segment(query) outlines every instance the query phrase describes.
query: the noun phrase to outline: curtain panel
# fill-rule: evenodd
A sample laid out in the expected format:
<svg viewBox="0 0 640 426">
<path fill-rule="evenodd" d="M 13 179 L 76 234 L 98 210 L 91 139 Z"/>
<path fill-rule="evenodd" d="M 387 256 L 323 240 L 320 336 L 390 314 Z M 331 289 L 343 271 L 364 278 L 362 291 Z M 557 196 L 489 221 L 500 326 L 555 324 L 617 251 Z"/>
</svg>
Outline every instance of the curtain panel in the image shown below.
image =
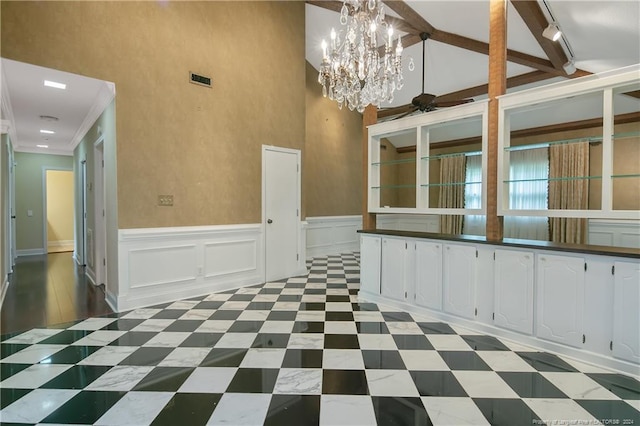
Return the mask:
<svg viewBox="0 0 640 426">
<path fill-rule="evenodd" d="M 464 208 L 466 163 L 466 156 L 462 154 L 454 156 L 441 158 L 440 163 L 440 179 L 439 204 L 439 208 Z M 440 232 L 448 234 L 461 234 L 463 226 L 463 215 L 442 215 L 440 218 Z"/>
</svg>

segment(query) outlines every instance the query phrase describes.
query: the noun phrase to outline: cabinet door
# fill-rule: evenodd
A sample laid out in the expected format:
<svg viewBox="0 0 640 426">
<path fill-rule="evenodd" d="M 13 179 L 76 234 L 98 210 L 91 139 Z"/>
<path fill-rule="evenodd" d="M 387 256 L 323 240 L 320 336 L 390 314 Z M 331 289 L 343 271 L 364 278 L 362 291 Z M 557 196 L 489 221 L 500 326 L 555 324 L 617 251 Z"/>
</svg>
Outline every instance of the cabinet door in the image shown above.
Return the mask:
<svg viewBox="0 0 640 426">
<path fill-rule="evenodd" d="M 361 255 L 360 264 L 361 268 L 360 275 L 360 279 L 361 283 L 360 290 L 366 292 L 376 294 L 380 294 L 381 238 L 373 236 L 363 235 L 361 237 Z"/>
<path fill-rule="evenodd" d="M 581 348 L 583 336 L 584 274 L 585 261 L 581 258 L 540 254 L 538 258 L 537 267 L 537 336 L 542 338 Z"/>
<path fill-rule="evenodd" d="M 523 333 L 532 334 L 533 330 L 533 295 L 534 273 L 534 253 L 517 251 L 495 250 L 494 270 L 495 282 L 494 321 L 495 325 Z"/>
<path fill-rule="evenodd" d="M 476 247 L 450 244 L 444 245 L 443 262 L 443 275 L 444 309 L 446 312 L 473 319 L 475 306 L 475 275 L 476 253 Z"/>
<path fill-rule="evenodd" d="M 399 300 L 404 300 L 405 294 L 405 276 L 406 272 L 405 263 L 406 247 L 407 243 L 404 239 L 388 238 L 382 238 L 382 252 L 381 275 L 381 292 L 383 296 Z"/>
<path fill-rule="evenodd" d="M 613 356 L 636 362 L 640 362 L 640 315 L 639 311 L 640 301 L 640 264 L 629 262 L 615 262 L 614 287 L 614 317 L 613 340 Z"/>
<path fill-rule="evenodd" d="M 416 244 L 415 254 L 416 274 L 415 302 L 419 305 L 430 308 L 440 310 L 442 309 L 442 245 L 438 243 L 419 241 Z"/>
</svg>

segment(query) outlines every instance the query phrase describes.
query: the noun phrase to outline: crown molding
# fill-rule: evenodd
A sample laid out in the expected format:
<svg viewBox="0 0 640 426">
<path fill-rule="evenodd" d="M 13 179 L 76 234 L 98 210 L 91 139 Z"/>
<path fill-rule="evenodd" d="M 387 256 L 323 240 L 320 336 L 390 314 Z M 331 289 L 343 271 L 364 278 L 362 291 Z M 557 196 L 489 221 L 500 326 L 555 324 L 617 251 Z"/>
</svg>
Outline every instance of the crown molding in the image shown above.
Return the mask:
<svg viewBox="0 0 640 426">
<path fill-rule="evenodd" d="M 71 155 L 75 149 L 96 121 L 109 105 L 115 97 L 115 84 L 111 82 L 105 81 L 96 97 L 93 104 L 84 119 L 82 123 L 74 135 L 70 142 L 69 147 Z"/>
<path fill-rule="evenodd" d="M 15 120 L 13 112 L 8 89 L 8 85 L 4 69 L 2 66 L 2 61 L 0 61 L 0 106 L 6 120 L 2 120 L 2 133 L 7 133 L 8 133 L 13 147 L 15 148 L 18 143 L 17 135 L 15 127 Z M 5 121 L 8 121 L 8 125 L 5 132 Z"/>
</svg>

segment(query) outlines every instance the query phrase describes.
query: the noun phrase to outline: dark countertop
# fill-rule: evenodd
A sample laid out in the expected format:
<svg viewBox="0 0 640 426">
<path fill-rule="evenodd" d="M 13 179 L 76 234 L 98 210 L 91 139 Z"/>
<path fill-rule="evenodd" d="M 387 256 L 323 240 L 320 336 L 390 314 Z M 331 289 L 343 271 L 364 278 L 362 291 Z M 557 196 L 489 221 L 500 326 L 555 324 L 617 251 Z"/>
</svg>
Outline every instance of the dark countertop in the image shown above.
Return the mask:
<svg viewBox="0 0 640 426">
<path fill-rule="evenodd" d="M 377 229 L 364 229 L 358 231 L 358 233 L 393 236 L 412 238 L 419 238 L 441 240 L 456 242 L 475 243 L 520 248 L 540 249 L 565 252 L 622 257 L 640 259 L 640 249 L 608 246 L 570 244 L 536 240 L 512 239 L 506 238 L 501 241 L 488 241 L 484 236 L 462 235 L 456 235 L 424 232 L 404 231 Z"/>
</svg>

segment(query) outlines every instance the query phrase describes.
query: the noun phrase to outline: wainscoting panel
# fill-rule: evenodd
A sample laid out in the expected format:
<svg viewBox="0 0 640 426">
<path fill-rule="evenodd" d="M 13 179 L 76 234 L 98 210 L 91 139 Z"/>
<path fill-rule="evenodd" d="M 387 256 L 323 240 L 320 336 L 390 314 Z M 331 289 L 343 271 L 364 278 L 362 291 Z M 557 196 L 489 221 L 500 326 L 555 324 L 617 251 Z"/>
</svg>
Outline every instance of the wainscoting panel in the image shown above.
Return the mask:
<svg viewBox="0 0 640 426">
<path fill-rule="evenodd" d="M 320 256 L 332 255 L 359 250 L 359 239 L 357 231 L 362 225 L 361 216 L 357 215 L 353 216 L 340 216 L 306 217 L 306 256 L 309 258 Z"/>
<path fill-rule="evenodd" d="M 210 243 L 205 244 L 204 271 L 204 277 L 209 278 L 252 271 L 256 270 L 257 266 L 257 241 L 254 239 L 241 241 L 229 241 Z"/>
<path fill-rule="evenodd" d="M 194 281 L 197 277 L 196 254 L 196 244 L 190 244 L 188 245 L 180 245 L 149 248 L 133 249 L 129 250 L 129 285 L 131 289 L 163 284 Z"/>
<path fill-rule="evenodd" d="M 379 214 L 376 219 L 377 229 L 384 229 L 404 231 L 429 232 L 438 233 L 440 228 L 438 215 L 421 215 L 399 214 Z"/>
<path fill-rule="evenodd" d="M 589 219 L 588 224 L 588 244 L 634 248 L 640 248 L 640 220 L 617 220 L 595 219 Z"/>
</svg>

